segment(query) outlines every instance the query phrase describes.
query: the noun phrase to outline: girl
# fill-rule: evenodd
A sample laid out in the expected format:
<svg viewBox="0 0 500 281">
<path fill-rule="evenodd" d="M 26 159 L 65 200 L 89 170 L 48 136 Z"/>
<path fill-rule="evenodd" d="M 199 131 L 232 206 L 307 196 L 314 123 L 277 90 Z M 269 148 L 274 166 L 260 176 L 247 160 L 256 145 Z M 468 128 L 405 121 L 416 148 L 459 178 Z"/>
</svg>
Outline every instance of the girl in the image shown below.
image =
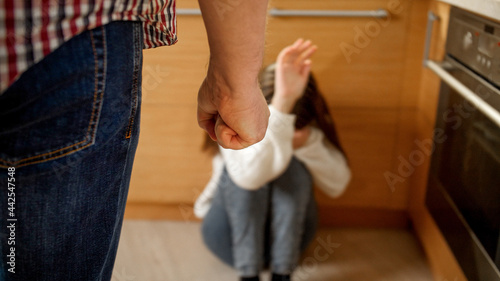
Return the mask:
<svg viewBox="0 0 500 281">
<path fill-rule="evenodd" d="M 310 75 L 311 63 L 310 57 L 317 49 L 310 42 L 299 39 L 292 45 L 287 47 L 280 52 L 276 63 L 267 67 L 261 75 L 261 87 L 269 106 L 271 114 L 265 138 L 259 143 L 241 150 L 230 150 L 219 147 L 207 137 L 204 148 L 214 152 L 212 177 L 195 204 L 195 214 L 203 220 L 202 233 L 206 246 L 220 259 L 238 270 L 242 280 L 259 280 L 259 274 L 264 266 L 271 266 L 273 281 L 290 280 L 290 275 L 297 265 L 300 253 L 304 250 L 315 234 L 317 222 L 316 205 L 312 190 L 313 183 L 330 196 L 337 197 L 344 191 L 350 179 L 350 171 L 325 102 L 318 90 L 314 77 Z"/>
</svg>

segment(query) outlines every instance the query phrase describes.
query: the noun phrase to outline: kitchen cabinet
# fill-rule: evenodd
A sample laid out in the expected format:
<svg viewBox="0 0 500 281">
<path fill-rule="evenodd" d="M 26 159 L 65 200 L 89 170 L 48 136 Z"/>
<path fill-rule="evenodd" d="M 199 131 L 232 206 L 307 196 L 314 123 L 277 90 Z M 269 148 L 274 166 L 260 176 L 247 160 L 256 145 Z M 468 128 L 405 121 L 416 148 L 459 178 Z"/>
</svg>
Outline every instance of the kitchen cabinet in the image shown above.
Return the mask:
<svg viewBox="0 0 500 281">
<path fill-rule="evenodd" d="M 352 181 L 344 195 L 336 199 L 327 198 L 319 189 L 316 193 L 323 225 L 360 226 L 407 226 L 411 223 L 427 254 L 436 280 L 460 281 L 466 280 L 445 241 L 426 208 L 424 202 L 429 162 L 424 143 L 432 138 L 440 80 L 431 71 L 422 67 L 423 51 L 428 9 L 441 17 L 434 27 L 430 56 L 437 61 L 442 61 L 450 5 L 436 0 L 391 0 L 325 1 L 271 0 L 269 7 L 283 9 L 332 10 L 374 10 L 382 8 L 391 12 L 386 19 L 358 18 L 269 17 L 264 65 L 272 63 L 281 49 L 299 37 L 311 39 L 319 48 L 313 59 L 313 72 L 327 101 L 349 159 L 353 174 Z M 196 101 L 197 91 L 207 67 L 209 52 L 201 16 L 178 15 L 179 43 L 173 46 L 144 51 L 142 129 L 132 177 L 126 213 L 126 218 L 195 220 L 192 211 L 194 202 L 211 176 L 211 158 L 200 150 L 205 136 L 196 123 Z M 180 8 L 198 8 L 196 0 L 182 0 L 177 3 Z"/>
<path fill-rule="evenodd" d="M 402 94 L 404 69 L 405 65 L 407 30 L 413 3 L 401 1 L 286 1 L 282 0 L 269 3 L 272 8 L 297 10 L 376 10 L 382 8 L 389 10 L 391 14 L 387 19 L 358 18 L 269 17 L 268 25 L 265 64 L 272 63 L 282 48 L 299 37 L 309 38 L 318 45 L 318 50 L 313 59 L 313 72 L 317 78 L 319 86 L 325 96 L 339 131 L 340 137 L 349 158 L 353 174 L 353 179 L 344 195 L 336 199 L 330 199 L 318 191 L 317 196 L 319 202 L 322 222 L 329 225 L 348 224 L 386 224 L 403 225 L 407 223 L 405 211 L 407 207 L 407 186 L 400 186 L 397 192 L 390 189 L 384 177 L 384 172 L 392 170 L 397 151 L 397 136 L 400 125 L 399 117 L 401 104 L 407 98 L 412 98 Z"/>
<path fill-rule="evenodd" d="M 394 185 L 387 178 L 387 174 L 397 173 L 400 157 L 412 148 L 406 142 L 412 138 L 418 100 L 419 74 L 427 2 L 398 0 L 322 1 L 272 0 L 269 7 L 283 9 L 335 10 L 369 10 L 386 9 L 391 16 L 384 18 L 269 17 L 264 65 L 272 63 L 281 49 L 300 37 L 312 40 L 319 48 L 313 59 L 313 72 L 327 101 L 338 128 L 341 140 L 349 158 L 353 174 L 353 179 L 344 195 L 336 199 L 328 198 L 318 190 L 316 195 L 319 201 L 321 220 L 326 225 L 404 226 L 408 224 L 410 180 L 406 178 Z M 173 46 L 144 51 L 142 124 L 140 141 L 133 172 L 126 214 L 127 218 L 148 218 L 193 219 L 192 204 L 211 176 L 211 160 L 201 150 L 204 134 L 196 124 L 196 94 L 207 67 L 209 52 L 201 16 L 179 15 L 178 20 L 179 43 Z M 179 8 L 198 8 L 195 0 L 185 0 L 178 3 Z"/>
<path fill-rule="evenodd" d="M 143 81 L 143 93 L 141 123 L 141 133 L 132 175 L 126 213 L 126 218 L 150 218 L 193 219 L 192 206 L 211 174 L 211 159 L 201 151 L 204 136 L 196 121 L 197 91 L 205 75 L 209 55 L 208 44 L 201 16 L 179 16 L 178 25 L 179 42 L 173 46 L 144 50 Z M 197 8 L 196 1 L 185 1 L 183 8 Z"/>
<path fill-rule="evenodd" d="M 411 179 L 411 186 L 409 212 L 416 233 L 424 248 L 431 266 L 435 280 L 453 280 L 460 281 L 467 280 L 453 255 L 444 238 L 425 205 L 425 196 L 428 174 L 430 163 L 428 156 L 423 163 L 415 169 L 415 172 Z M 428 140 L 432 139 L 433 132 L 440 85 L 440 79 L 429 69 L 422 68 L 420 82 L 420 91 L 416 115 L 415 129 L 416 139 L 423 140 Z M 448 25 L 449 13 L 450 5 L 435 1 L 431 1 L 428 9 L 432 11 L 440 18 L 434 25 L 430 53 L 430 58 L 436 61 L 442 61 L 444 57 L 444 50 Z"/>
</svg>

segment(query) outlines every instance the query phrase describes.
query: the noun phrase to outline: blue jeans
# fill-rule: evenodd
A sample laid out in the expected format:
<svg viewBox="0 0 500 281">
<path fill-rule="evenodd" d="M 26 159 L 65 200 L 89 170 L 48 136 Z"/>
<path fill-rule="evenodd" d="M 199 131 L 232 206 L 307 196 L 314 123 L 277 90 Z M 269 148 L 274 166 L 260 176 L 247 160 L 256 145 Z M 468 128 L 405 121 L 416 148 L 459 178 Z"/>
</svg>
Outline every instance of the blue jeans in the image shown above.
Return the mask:
<svg viewBox="0 0 500 281">
<path fill-rule="evenodd" d="M 133 161 L 138 141 L 141 93 L 142 41 L 141 24 L 132 22 L 115 22 L 78 35 L 73 38 L 25 72 L 0 98 L 0 206 L 1 248 L 0 280 L 21 280 L 26 281 L 53 280 L 110 280 L 117 250 Z M 8 174 L 8 167 L 15 167 L 15 173 Z M 12 189 L 8 190 L 8 182 L 15 184 Z"/>
<path fill-rule="evenodd" d="M 312 182 L 310 174 L 301 162 L 292 157 L 291 163 L 283 175 L 255 191 L 248 191 L 237 186 L 230 178 L 225 169 L 220 179 L 218 188 L 209 211 L 203 220 L 202 229 L 202 236 L 207 247 L 219 258 L 224 262 L 237 269 L 241 276 L 256 276 L 268 262 L 273 272 L 280 274 L 291 274 L 298 262 L 300 254 L 314 237 L 317 226 L 317 212 L 316 205 L 312 191 Z"/>
</svg>

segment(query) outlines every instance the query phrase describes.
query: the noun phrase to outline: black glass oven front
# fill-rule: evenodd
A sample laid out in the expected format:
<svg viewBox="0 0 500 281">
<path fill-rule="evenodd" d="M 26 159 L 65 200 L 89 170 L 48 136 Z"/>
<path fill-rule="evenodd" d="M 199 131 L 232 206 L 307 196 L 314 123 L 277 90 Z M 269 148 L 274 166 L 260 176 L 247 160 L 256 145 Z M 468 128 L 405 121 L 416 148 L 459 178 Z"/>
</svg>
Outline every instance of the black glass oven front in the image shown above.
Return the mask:
<svg viewBox="0 0 500 281">
<path fill-rule="evenodd" d="M 500 128 L 450 87 L 442 83 L 436 120 L 434 146 L 426 200 L 426 204 L 469 280 L 500 281 Z M 500 109 L 500 90 L 485 79 L 449 56 L 446 60 L 450 73 L 479 97 L 498 110 Z"/>
</svg>

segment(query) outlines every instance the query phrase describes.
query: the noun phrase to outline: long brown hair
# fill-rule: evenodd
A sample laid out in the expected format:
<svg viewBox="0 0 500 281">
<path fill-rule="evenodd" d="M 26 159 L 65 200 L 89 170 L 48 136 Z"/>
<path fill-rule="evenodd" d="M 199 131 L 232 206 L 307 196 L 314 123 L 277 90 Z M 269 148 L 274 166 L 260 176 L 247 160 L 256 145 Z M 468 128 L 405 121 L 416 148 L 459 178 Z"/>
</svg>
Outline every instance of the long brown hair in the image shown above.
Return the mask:
<svg viewBox="0 0 500 281">
<path fill-rule="evenodd" d="M 303 95 L 296 103 L 291 113 L 296 115 L 295 128 L 300 129 L 308 125 L 312 125 L 320 129 L 328 140 L 332 144 L 345 155 L 345 153 L 340 143 L 333 119 L 329 112 L 327 104 L 319 90 L 315 79 L 312 72 L 309 77 L 305 91 Z M 262 71 L 259 78 L 260 83 L 263 94 L 269 105 L 274 94 L 275 78 L 275 64 L 271 64 Z M 214 154 L 218 151 L 217 143 L 211 140 L 207 133 L 203 147 L 204 150 Z"/>
</svg>

